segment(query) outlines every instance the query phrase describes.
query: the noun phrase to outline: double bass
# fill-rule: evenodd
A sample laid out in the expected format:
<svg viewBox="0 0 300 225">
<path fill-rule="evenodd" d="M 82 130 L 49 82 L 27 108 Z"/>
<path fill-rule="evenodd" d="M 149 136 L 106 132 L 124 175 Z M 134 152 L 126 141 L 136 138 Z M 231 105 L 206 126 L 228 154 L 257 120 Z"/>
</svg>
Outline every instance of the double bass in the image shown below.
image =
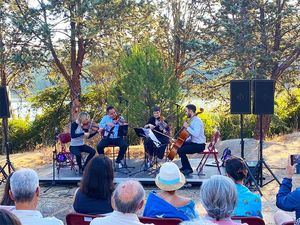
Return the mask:
<svg viewBox="0 0 300 225">
<path fill-rule="evenodd" d="M 183 127 L 179 130 L 177 139 L 173 143 L 168 155 L 167 156 L 168 159 L 172 161 L 175 157 L 177 154 L 178 149 L 182 146 L 185 141 L 190 135 L 186 128 L 184 127 Z M 202 108 L 199 109 L 201 110 L 194 115 L 195 116 L 196 116 L 202 113 L 203 113 L 204 109 Z M 192 119 L 193 117 L 189 119 L 188 124 Z"/>
</svg>

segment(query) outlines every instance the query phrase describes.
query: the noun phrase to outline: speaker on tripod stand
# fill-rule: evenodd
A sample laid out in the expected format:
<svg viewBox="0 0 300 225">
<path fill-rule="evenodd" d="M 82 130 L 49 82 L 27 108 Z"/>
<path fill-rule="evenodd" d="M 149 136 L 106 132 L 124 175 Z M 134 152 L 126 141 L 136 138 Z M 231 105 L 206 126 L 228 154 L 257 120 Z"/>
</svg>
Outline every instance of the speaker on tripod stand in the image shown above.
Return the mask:
<svg viewBox="0 0 300 225">
<path fill-rule="evenodd" d="M 3 176 L 4 179 L 8 179 L 7 178 L 11 172 L 15 170 L 11 162 L 9 157 L 10 153 L 9 147 L 8 136 L 8 119 L 11 115 L 10 98 L 9 90 L 7 86 L 1 86 L 0 89 L 0 118 L 2 118 L 2 132 L 3 130 L 2 136 L 4 143 L 3 149 L 6 155 L 6 163 L 2 166 L 0 168 L 0 172 Z M 7 168 L 8 174 L 6 171 Z"/>
<path fill-rule="evenodd" d="M 274 80 L 253 80 L 253 114 L 255 114 L 259 116 L 259 122 L 260 126 L 259 127 L 260 131 L 259 152 L 259 160 L 257 164 L 255 169 L 258 170 L 258 181 L 260 185 L 260 187 L 262 187 L 275 180 L 276 180 L 280 186 L 280 182 L 273 172 L 269 166 L 265 161 L 263 157 L 263 128 L 262 130 L 263 124 L 263 115 L 269 115 L 274 114 L 274 100 L 275 84 Z M 263 166 L 269 171 L 273 178 L 269 181 L 267 183 L 263 184 L 264 177 L 263 176 Z"/>
</svg>

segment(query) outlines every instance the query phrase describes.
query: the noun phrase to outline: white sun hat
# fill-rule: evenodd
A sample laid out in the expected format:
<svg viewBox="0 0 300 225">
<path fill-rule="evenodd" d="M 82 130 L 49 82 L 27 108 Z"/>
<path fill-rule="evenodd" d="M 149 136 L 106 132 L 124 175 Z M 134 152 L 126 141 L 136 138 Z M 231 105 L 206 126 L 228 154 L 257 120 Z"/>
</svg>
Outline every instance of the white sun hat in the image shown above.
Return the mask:
<svg viewBox="0 0 300 225">
<path fill-rule="evenodd" d="M 162 190 L 167 191 L 172 191 L 180 189 L 185 183 L 185 178 L 183 174 L 180 171 L 178 167 L 175 163 L 171 162 L 165 162 L 161 167 L 159 173 L 156 177 L 155 182 L 157 186 L 158 187 Z"/>
</svg>

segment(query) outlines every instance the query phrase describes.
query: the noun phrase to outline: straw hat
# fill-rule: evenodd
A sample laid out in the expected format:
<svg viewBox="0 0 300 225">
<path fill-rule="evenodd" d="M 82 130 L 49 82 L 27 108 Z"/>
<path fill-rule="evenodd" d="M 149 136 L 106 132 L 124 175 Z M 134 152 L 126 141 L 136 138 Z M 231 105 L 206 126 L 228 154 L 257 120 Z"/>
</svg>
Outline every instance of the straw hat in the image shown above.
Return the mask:
<svg viewBox="0 0 300 225">
<path fill-rule="evenodd" d="M 167 191 L 172 191 L 180 189 L 185 183 L 185 178 L 183 174 L 180 171 L 178 167 L 175 163 L 171 162 L 165 162 L 161 167 L 158 175 L 156 176 L 155 181 L 156 185 L 162 190 Z"/>
</svg>

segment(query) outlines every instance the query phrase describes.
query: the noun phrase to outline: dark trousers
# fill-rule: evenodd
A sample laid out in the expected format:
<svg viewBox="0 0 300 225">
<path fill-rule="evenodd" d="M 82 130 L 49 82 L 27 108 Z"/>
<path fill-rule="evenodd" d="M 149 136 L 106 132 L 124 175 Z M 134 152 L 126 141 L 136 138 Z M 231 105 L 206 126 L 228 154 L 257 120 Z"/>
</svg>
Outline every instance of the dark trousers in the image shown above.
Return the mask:
<svg viewBox="0 0 300 225">
<path fill-rule="evenodd" d="M 205 143 L 201 144 L 199 144 L 191 142 L 186 142 L 180 147 L 177 152 L 179 155 L 181 159 L 182 168 L 185 170 L 187 169 L 192 170 L 192 168 L 187 157 L 187 154 L 191 154 L 198 153 L 202 152 L 205 148 Z"/>
<path fill-rule="evenodd" d="M 122 138 L 104 138 L 98 143 L 97 148 L 98 154 L 104 154 L 104 148 L 110 146 L 108 145 L 112 145 L 119 146 L 120 149 L 118 155 L 116 159 L 116 163 L 120 163 L 120 162 L 124 157 L 125 154 L 128 147 L 127 141 Z"/>
<path fill-rule="evenodd" d="M 83 169 L 87 164 L 93 157 L 94 156 L 96 151 L 91 147 L 87 145 L 83 145 L 81 146 L 70 146 L 70 151 L 74 156 L 75 154 L 77 164 L 78 164 L 79 169 Z M 82 166 L 82 159 L 81 152 L 85 152 L 90 154 L 88 156 L 83 167 Z"/>
<path fill-rule="evenodd" d="M 157 156 L 158 158 L 163 159 L 166 147 L 167 147 L 168 143 L 162 143 L 161 141 L 161 146 L 157 147 L 156 146 L 151 139 L 152 138 L 145 138 L 144 141 L 144 146 L 145 152 L 149 154 L 149 155 L 153 157 L 153 156 Z"/>
</svg>

